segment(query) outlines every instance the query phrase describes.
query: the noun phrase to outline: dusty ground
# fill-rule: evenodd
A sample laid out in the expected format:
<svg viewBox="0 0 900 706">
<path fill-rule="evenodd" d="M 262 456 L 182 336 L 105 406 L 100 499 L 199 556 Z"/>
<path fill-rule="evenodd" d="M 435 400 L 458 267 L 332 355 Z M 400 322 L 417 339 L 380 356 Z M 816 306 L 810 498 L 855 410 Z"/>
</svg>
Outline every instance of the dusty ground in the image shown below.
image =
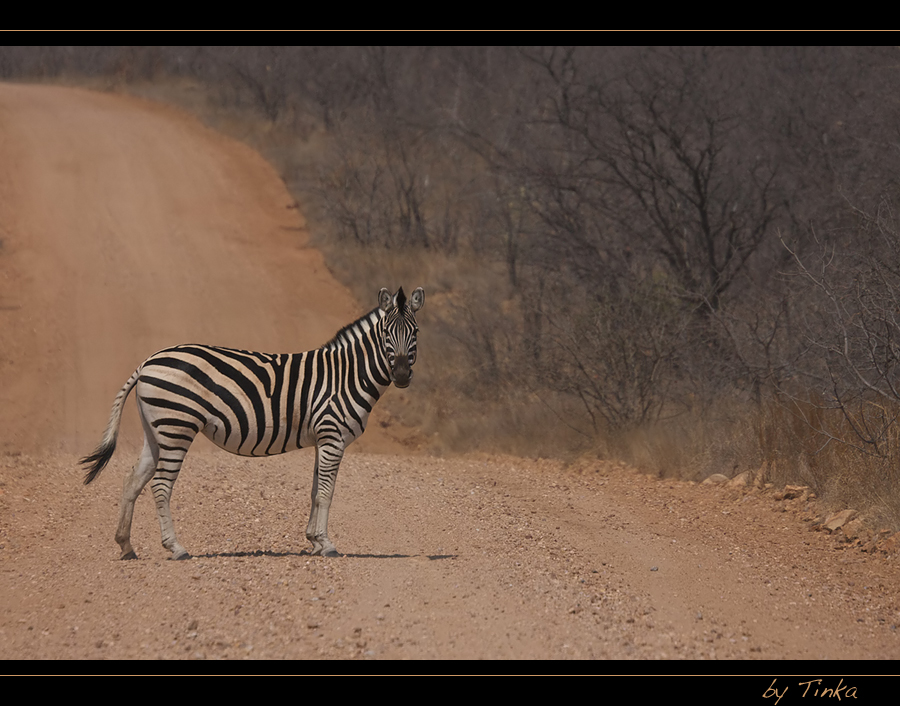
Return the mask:
<svg viewBox="0 0 900 706">
<path fill-rule="evenodd" d="M 319 344 L 363 309 L 329 275 L 318 252 L 307 247 L 303 221 L 276 175 L 257 155 L 174 110 L 133 99 L 70 89 L 0 85 L 0 658 L 601 658 L 900 659 L 900 557 L 878 551 L 866 553 L 808 528 L 817 508 L 803 500 L 776 500 L 773 491 L 692 485 L 651 479 L 614 464 L 587 463 L 569 471 L 549 462 L 504 457 L 438 458 L 420 453 L 378 409 L 365 439 L 345 457 L 329 527 L 343 558 L 328 560 L 304 554 L 312 459 L 309 450 L 265 460 L 238 459 L 198 440 L 173 495 L 173 513 L 181 541 L 196 558 L 186 562 L 168 562 L 149 497 L 138 500 L 133 539 L 140 561 L 119 562 L 113 535 L 123 470 L 134 462 L 141 442 L 133 402 L 128 401 L 119 452 L 94 485 L 84 487 L 75 461 L 99 440 L 115 392 L 147 354 L 172 343 L 197 341 L 274 351 L 302 350 Z M 415 395 L 414 385 L 389 395 Z"/>
</svg>

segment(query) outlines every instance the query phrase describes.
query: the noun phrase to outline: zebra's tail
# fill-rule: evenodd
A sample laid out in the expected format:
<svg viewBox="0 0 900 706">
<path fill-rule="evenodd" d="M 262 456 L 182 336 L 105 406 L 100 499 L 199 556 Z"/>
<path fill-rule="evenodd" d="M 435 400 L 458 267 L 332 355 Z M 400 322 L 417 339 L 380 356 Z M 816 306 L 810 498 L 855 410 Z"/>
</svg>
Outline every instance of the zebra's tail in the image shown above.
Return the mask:
<svg viewBox="0 0 900 706">
<path fill-rule="evenodd" d="M 112 457 L 115 451 L 119 426 L 124 405 L 127 398 L 138 379 L 141 370 L 139 367 L 125 384 L 116 397 L 112 407 L 108 424 L 100 444 L 92 454 L 80 460 L 81 464 L 89 467 L 84 479 L 84 484 L 90 484 L 108 463 Z"/>
</svg>

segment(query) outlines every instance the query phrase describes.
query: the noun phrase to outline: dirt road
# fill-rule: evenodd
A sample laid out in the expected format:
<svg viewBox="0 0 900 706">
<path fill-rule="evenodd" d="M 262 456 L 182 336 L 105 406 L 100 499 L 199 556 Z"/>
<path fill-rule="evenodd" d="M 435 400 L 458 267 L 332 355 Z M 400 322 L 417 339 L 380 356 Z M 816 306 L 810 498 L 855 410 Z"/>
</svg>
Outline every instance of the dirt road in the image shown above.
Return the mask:
<svg viewBox="0 0 900 706">
<path fill-rule="evenodd" d="M 173 495 L 173 514 L 181 541 L 196 558 L 186 562 L 167 561 L 150 499 L 138 500 L 132 539 L 141 560 L 121 563 L 113 536 L 122 475 L 138 455 L 140 436 L 132 400 L 127 404 L 119 452 L 94 485 L 84 487 L 75 461 L 98 442 L 115 392 L 147 354 L 173 343 L 196 341 L 273 351 L 303 350 L 318 345 L 364 308 L 331 278 L 318 252 L 308 247 L 302 219 L 276 174 L 258 155 L 172 109 L 129 98 L 71 89 L 0 85 L 0 658 L 585 658 L 900 659 L 900 559 L 894 554 L 860 552 L 808 527 L 817 508 L 803 500 L 776 500 L 773 492 L 658 481 L 613 464 L 587 463 L 576 472 L 545 461 L 508 458 L 440 458 L 404 451 L 378 413 L 362 442 L 347 455 L 339 477 L 330 528 L 342 558 L 329 560 L 304 554 L 312 459 L 309 450 L 264 460 L 233 457 L 198 440 Z M 416 395 L 416 383 L 389 395 Z"/>
</svg>

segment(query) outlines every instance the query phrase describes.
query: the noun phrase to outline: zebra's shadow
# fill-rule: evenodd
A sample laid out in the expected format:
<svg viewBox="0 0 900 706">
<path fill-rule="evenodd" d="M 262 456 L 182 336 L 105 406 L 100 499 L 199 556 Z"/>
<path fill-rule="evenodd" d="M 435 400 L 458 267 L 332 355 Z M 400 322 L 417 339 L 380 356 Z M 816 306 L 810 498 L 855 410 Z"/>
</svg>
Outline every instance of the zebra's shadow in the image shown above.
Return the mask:
<svg viewBox="0 0 900 706">
<path fill-rule="evenodd" d="M 340 557 L 357 558 L 425 558 L 429 560 L 437 560 L 454 558 L 458 555 L 446 554 L 427 555 L 383 554 L 358 554 L 348 553 L 346 554 L 341 554 Z"/>
<path fill-rule="evenodd" d="M 253 551 L 215 552 L 203 554 L 193 554 L 192 558 L 246 558 L 269 557 L 308 557 L 313 556 L 307 549 L 299 552 L 286 551 L 282 552 L 270 550 L 256 550 Z M 392 559 L 409 559 L 422 557 L 433 560 L 456 558 L 455 554 L 415 555 L 399 554 L 347 553 L 335 558 Z"/>
</svg>

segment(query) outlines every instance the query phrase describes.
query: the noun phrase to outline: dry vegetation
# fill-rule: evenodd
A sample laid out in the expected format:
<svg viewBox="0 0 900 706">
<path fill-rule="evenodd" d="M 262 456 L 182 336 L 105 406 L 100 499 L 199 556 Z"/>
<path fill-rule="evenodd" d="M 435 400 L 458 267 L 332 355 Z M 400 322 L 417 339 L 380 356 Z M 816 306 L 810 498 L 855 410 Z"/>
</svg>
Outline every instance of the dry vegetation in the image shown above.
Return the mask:
<svg viewBox="0 0 900 706">
<path fill-rule="evenodd" d="M 381 285 L 426 286 L 430 304 L 423 318 L 418 395 L 392 410 L 402 421 L 421 427 L 438 450 L 489 448 L 522 454 L 573 456 L 587 452 L 622 458 L 660 475 L 687 478 L 764 468 L 772 481 L 808 483 L 828 504 L 865 508 L 874 521 L 900 529 L 900 479 L 897 417 L 900 413 L 900 234 L 893 216 L 897 201 L 900 57 L 895 48 L 287 48 L 5 48 L 0 51 L 0 79 L 69 80 L 178 102 L 259 148 L 277 165 L 313 225 L 311 229 L 335 274 L 365 303 Z"/>
</svg>

